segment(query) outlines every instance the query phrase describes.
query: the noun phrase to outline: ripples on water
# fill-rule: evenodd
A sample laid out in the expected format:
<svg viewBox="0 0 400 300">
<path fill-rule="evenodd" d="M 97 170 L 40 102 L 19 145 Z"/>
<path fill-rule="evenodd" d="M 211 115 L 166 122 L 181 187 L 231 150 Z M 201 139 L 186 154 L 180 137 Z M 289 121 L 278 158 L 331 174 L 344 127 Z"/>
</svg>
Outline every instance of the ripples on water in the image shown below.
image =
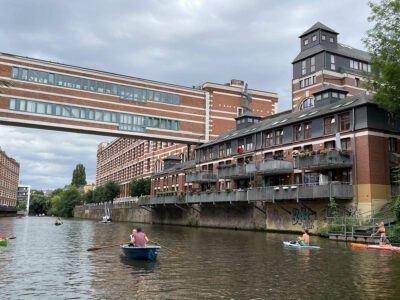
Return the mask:
<svg viewBox="0 0 400 300">
<path fill-rule="evenodd" d="M 119 246 L 91 252 L 85 251 L 90 247 L 115 244 L 126 241 L 135 224 L 125 223 L 103 224 L 86 220 L 64 220 L 63 226 L 53 226 L 55 218 L 41 217 L 20 218 L 0 218 L 0 235 L 17 236 L 16 240 L 10 240 L 7 248 L 0 247 L 0 299 L 230 299 L 400 299 L 400 253 L 349 248 L 348 244 L 311 237 L 311 243 L 321 246 L 321 250 L 286 248 L 282 246 L 282 241 L 294 239 L 295 235 L 258 232 L 152 225 L 140 225 L 150 238 L 158 239 L 168 247 L 180 251 L 177 256 L 163 248 L 159 254 L 157 261 L 134 261 L 122 256 Z"/>
</svg>

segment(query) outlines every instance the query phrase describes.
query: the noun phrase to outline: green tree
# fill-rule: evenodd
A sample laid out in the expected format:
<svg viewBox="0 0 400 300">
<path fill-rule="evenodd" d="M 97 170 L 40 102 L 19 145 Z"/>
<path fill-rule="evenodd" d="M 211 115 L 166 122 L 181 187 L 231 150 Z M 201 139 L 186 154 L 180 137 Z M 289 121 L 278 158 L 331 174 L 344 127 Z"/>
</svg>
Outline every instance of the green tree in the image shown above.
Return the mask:
<svg viewBox="0 0 400 300">
<path fill-rule="evenodd" d="M 35 215 L 38 214 L 47 214 L 48 211 L 51 207 L 51 203 L 49 197 L 45 195 L 42 191 L 34 191 L 31 193 L 30 200 L 30 205 L 29 207 L 30 213 Z"/>
<path fill-rule="evenodd" d="M 367 21 L 374 23 L 374 27 L 367 31 L 367 37 L 362 40 L 371 54 L 371 58 L 370 62 L 372 71 L 370 74 L 365 74 L 366 78 L 366 88 L 375 93 L 373 97 L 374 101 L 379 105 L 395 115 L 396 117 L 400 117 L 400 0 L 381 0 L 381 2 L 376 4 L 371 1 L 369 3 L 371 10 L 371 14 Z"/>
<path fill-rule="evenodd" d="M 57 194 L 59 195 L 55 195 L 50 199 L 51 203 L 51 208 L 48 212 L 49 216 L 50 215 L 62 216 L 63 211 L 63 207 L 62 194 Z"/>
<path fill-rule="evenodd" d="M 94 191 L 94 202 L 97 203 L 104 202 L 108 201 L 106 199 L 105 190 L 104 186 L 98 186 Z"/>
<path fill-rule="evenodd" d="M 120 193 L 120 186 L 117 182 L 113 181 L 108 181 L 104 186 L 104 196 L 106 200 L 106 201 L 110 201 L 113 202 L 113 199 L 117 197 Z"/>
<path fill-rule="evenodd" d="M 89 190 L 89 191 L 85 193 L 82 197 L 82 201 L 85 203 L 94 203 L 95 201 L 95 197 L 94 193 L 95 194 L 93 190 Z"/>
<path fill-rule="evenodd" d="M 65 189 L 61 195 L 62 208 L 61 211 L 60 215 L 64 217 L 72 217 L 73 215 L 73 211 L 75 206 L 81 204 L 81 195 L 79 191 L 75 185 L 71 185 L 68 189 Z"/>
<path fill-rule="evenodd" d="M 134 179 L 136 178 L 132 179 L 129 186 L 130 186 L 130 195 L 133 197 L 145 195 L 149 195 L 150 193 L 150 188 L 151 184 L 150 182 L 150 178 L 148 178 Z"/>
<path fill-rule="evenodd" d="M 75 169 L 73 172 L 71 185 L 75 185 L 76 187 L 83 186 L 87 184 L 86 177 L 85 166 L 84 168 L 83 164 L 77 164 Z"/>
</svg>

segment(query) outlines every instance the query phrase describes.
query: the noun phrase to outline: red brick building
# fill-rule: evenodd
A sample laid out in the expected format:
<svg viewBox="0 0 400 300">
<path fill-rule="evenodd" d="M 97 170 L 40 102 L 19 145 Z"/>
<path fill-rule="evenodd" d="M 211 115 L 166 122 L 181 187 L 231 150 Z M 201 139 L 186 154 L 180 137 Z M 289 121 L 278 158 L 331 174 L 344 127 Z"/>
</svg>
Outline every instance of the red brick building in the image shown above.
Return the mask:
<svg viewBox="0 0 400 300">
<path fill-rule="evenodd" d="M 121 195 L 123 197 L 129 196 L 129 182 L 134 178 L 148 177 L 163 170 L 164 159 L 169 156 L 174 155 L 180 158 L 183 163 L 193 159 L 193 151 L 196 144 L 182 144 L 171 142 L 165 142 L 150 140 L 119 138 L 108 144 L 103 143 L 98 146 L 96 177 L 96 186 L 102 185 L 110 180 L 120 182 L 122 190 Z M 244 82 L 239 80 L 233 80 L 228 84 L 205 83 L 195 90 L 202 93 L 204 106 L 202 110 L 205 120 L 204 136 L 206 140 L 210 140 L 218 136 L 227 130 L 232 129 L 235 125 L 235 117 L 241 114 L 249 107 L 254 111 L 263 116 L 267 116 L 277 112 L 277 106 L 278 98 L 275 93 L 248 89 Z"/>
<path fill-rule="evenodd" d="M 19 163 L 15 161 L 15 159 L 9 157 L 4 151 L 0 149 L 0 206 L 16 207 L 18 189 L 19 175 L 19 171 L 20 167 Z"/>
</svg>

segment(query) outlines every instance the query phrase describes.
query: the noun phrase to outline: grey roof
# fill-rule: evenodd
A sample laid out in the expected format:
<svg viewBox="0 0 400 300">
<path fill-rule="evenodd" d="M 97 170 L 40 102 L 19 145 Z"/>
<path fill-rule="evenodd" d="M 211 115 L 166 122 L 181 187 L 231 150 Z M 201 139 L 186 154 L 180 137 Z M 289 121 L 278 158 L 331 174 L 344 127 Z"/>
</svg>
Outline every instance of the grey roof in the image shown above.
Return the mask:
<svg viewBox="0 0 400 300">
<path fill-rule="evenodd" d="M 289 124 L 294 124 L 310 120 L 321 116 L 328 115 L 354 107 L 364 105 L 368 103 L 374 103 L 371 96 L 363 93 L 352 96 L 346 97 L 337 101 L 334 103 L 308 109 L 280 115 L 270 118 L 261 120 L 260 122 L 243 129 L 235 130 L 231 130 L 204 144 L 196 148 L 198 149 L 225 142 L 257 133 L 265 131 L 278 129 Z"/>
<path fill-rule="evenodd" d="M 365 51 L 357 49 L 338 43 L 336 47 L 332 47 L 320 44 L 318 44 L 299 53 L 293 61 L 292 64 L 298 61 L 314 55 L 319 53 L 325 51 L 340 55 L 351 58 L 357 59 L 365 62 L 369 62 L 370 58 L 370 54 Z"/>
<path fill-rule="evenodd" d="M 312 94 L 318 94 L 322 92 L 330 90 L 334 90 L 342 92 L 348 93 L 348 91 L 340 87 L 330 84 L 328 84 Z"/>
<path fill-rule="evenodd" d="M 298 37 L 300 38 L 314 31 L 321 29 L 335 34 L 340 34 L 338 33 L 332 29 L 323 24 L 319 22 L 316 23 L 302 34 Z"/>
<path fill-rule="evenodd" d="M 193 160 L 189 161 L 188 161 L 181 163 L 179 163 L 166 170 L 163 170 L 155 174 L 155 175 L 159 175 L 168 174 L 173 172 L 177 172 L 181 171 L 182 172 L 186 170 L 195 168 L 196 166 L 195 161 Z"/>
<path fill-rule="evenodd" d="M 258 118 L 261 119 L 262 117 L 255 114 L 250 110 L 247 110 L 246 112 L 239 116 L 234 119 L 238 119 L 246 117 Z"/>
</svg>

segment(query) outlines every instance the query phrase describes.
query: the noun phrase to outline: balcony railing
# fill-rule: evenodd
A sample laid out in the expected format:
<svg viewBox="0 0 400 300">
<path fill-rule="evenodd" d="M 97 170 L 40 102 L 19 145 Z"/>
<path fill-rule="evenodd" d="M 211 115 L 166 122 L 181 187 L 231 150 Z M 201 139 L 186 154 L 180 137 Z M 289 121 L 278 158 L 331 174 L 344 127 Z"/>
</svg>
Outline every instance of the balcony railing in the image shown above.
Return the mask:
<svg viewBox="0 0 400 300">
<path fill-rule="evenodd" d="M 293 162 L 291 161 L 279 160 L 266 160 L 264 161 L 257 162 L 253 163 L 248 163 L 250 164 L 246 165 L 246 169 L 247 173 L 261 174 L 266 175 L 275 175 L 292 173 L 293 171 Z"/>
<path fill-rule="evenodd" d="M 186 174 L 186 183 L 195 183 L 212 182 L 216 182 L 217 178 L 216 174 L 202 171 L 203 172 L 191 173 Z"/>
<path fill-rule="evenodd" d="M 284 200 L 307 200 L 328 199 L 332 198 L 339 199 L 353 199 L 353 189 L 352 185 L 348 184 L 332 182 L 332 183 L 325 185 L 293 185 L 272 187 L 254 188 L 248 191 L 248 199 L 251 201 L 263 201 L 272 202 Z"/>
<path fill-rule="evenodd" d="M 306 155 L 304 158 L 299 156 L 295 158 L 295 168 L 300 169 L 315 170 L 341 168 L 352 167 L 353 164 L 352 153 L 351 151 L 341 152 L 335 151 L 331 151 L 325 154 L 315 154 L 311 156 Z"/>
<path fill-rule="evenodd" d="M 234 191 L 236 192 L 231 191 L 231 192 L 209 193 L 203 193 L 190 195 L 186 195 L 185 198 L 186 203 L 194 204 L 197 203 L 210 203 L 237 202 L 241 202 L 246 201 L 246 192 L 244 191 Z"/>
<path fill-rule="evenodd" d="M 237 165 L 230 165 L 220 166 L 218 169 L 218 178 L 232 179 L 245 178 L 249 178 L 251 174 L 246 171 L 246 164 L 239 164 Z"/>
</svg>

